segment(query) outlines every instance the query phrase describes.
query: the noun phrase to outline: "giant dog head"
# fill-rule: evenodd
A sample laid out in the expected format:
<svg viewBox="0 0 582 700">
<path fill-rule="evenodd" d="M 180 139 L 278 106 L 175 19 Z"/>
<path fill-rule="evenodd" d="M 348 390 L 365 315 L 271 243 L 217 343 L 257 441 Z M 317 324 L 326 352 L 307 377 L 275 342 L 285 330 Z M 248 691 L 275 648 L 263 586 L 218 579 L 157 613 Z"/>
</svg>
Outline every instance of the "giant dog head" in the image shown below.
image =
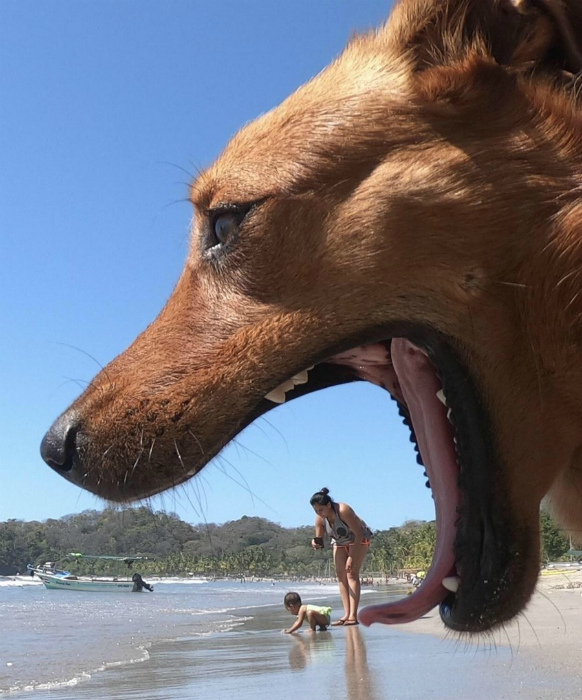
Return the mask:
<svg viewBox="0 0 582 700">
<path fill-rule="evenodd" d="M 110 500 L 127 501 L 157 493 L 193 476 L 250 422 L 279 403 L 339 383 L 366 379 L 389 390 L 413 432 L 435 495 L 438 537 L 434 561 L 423 587 L 403 602 L 362 611 L 363 622 L 412 620 L 440 602 L 444 622 L 454 630 L 482 631 L 508 620 L 524 607 L 535 585 L 539 562 L 539 506 L 546 495 L 564 526 L 579 530 L 582 524 L 582 264 L 580 191 L 582 115 L 576 103 L 575 73 L 581 68 L 580 35 L 582 13 L 577 0 L 401 0 L 383 29 L 352 40 L 341 57 L 279 106 L 238 132 L 219 159 L 191 187 L 195 213 L 190 254 L 175 290 L 161 314 L 133 344 L 98 375 L 81 397 L 56 421 L 43 440 L 42 453 L 49 465 L 73 482 Z"/>
</svg>

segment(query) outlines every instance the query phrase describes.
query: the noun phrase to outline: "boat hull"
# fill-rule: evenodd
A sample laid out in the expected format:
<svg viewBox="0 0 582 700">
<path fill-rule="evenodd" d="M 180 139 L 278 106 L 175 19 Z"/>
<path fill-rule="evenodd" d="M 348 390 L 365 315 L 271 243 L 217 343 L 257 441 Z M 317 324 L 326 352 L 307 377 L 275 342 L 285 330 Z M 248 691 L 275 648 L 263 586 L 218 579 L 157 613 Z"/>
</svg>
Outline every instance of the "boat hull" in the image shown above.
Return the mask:
<svg viewBox="0 0 582 700">
<path fill-rule="evenodd" d="M 57 576 L 50 576 L 45 574 L 40 576 L 46 588 L 52 590 L 67 590 L 93 592 L 133 592 L 134 582 L 127 580 L 106 580 L 83 578 L 73 578 Z"/>
</svg>

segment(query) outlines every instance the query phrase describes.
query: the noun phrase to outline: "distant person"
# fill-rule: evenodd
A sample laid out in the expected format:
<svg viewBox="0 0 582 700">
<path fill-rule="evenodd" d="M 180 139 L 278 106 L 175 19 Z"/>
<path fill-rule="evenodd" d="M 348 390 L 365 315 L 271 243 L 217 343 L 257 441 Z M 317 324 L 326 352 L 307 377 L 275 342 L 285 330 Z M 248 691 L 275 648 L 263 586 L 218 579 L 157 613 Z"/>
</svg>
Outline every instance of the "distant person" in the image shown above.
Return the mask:
<svg viewBox="0 0 582 700">
<path fill-rule="evenodd" d="M 361 589 L 360 570 L 369 548 L 372 531 L 348 504 L 334 502 L 329 495 L 329 489 L 325 488 L 311 496 L 310 502 L 316 514 L 315 525 L 315 536 L 312 541 L 312 548 L 321 549 L 324 545 L 324 534 L 330 539 L 333 546 L 334 563 L 344 610 L 344 615 L 338 620 L 334 621 L 333 626 L 358 624 L 357 617 Z"/>
<path fill-rule="evenodd" d="M 285 608 L 292 614 L 297 616 L 297 621 L 289 628 L 282 631 L 287 634 L 293 633 L 301 627 L 307 618 L 311 632 L 315 632 L 317 626 L 320 631 L 326 631 L 330 623 L 331 607 L 307 604 L 303 604 L 300 595 L 295 592 L 290 592 L 285 595 L 284 603 Z"/>
<path fill-rule="evenodd" d="M 420 586 L 426 576 L 426 571 L 418 571 L 417 573 L 412 575 L 411 582 L 414 587 L 417 588 Z"/>
<path fill-rule="evenodd" d="M 141 592 L 144 588 L 152 593 L 154 589 L 153 586 L 149 584 L 144 581 L 139 573 L 134 573 L 132 577 L 133 585 L 132 592 Z"/>
</svg>

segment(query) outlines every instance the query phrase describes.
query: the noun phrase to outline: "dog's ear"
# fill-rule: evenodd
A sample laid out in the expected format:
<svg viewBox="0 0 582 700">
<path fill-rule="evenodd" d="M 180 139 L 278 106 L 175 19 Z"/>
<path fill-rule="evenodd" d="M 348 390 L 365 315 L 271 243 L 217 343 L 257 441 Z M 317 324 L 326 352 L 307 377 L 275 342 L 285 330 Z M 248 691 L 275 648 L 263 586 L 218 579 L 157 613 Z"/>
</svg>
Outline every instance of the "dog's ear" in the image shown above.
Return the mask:
<svg viewBox="0 0 582 700">
<path fill-rule="evenodd" d="M 559 70 L 576 73 L 582 70 L 582 0 L 401 0 L 389 21 L 386 30 L 401 51 L 406 51 L 420 70 L 446 64 L 464 57 L 471 51 L 490 56 L 501 65 Z"/>
</svg>

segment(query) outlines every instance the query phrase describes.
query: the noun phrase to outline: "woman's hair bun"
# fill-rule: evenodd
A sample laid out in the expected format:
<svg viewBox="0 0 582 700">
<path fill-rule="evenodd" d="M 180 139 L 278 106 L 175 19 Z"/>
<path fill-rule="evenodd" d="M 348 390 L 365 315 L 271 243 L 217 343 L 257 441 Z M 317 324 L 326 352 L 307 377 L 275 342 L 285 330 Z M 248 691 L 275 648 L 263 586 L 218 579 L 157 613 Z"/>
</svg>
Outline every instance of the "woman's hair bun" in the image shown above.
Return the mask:
<svg viewBox="0 0 582 700">
<path fill-rule="evenodd" d="M 324 487 L 313 495 L 310 500 L 310 503 L 312 506 L 319 505 L 325 506 L 333 502 L 329 495 L 329 489 Z"/>
</svg>

